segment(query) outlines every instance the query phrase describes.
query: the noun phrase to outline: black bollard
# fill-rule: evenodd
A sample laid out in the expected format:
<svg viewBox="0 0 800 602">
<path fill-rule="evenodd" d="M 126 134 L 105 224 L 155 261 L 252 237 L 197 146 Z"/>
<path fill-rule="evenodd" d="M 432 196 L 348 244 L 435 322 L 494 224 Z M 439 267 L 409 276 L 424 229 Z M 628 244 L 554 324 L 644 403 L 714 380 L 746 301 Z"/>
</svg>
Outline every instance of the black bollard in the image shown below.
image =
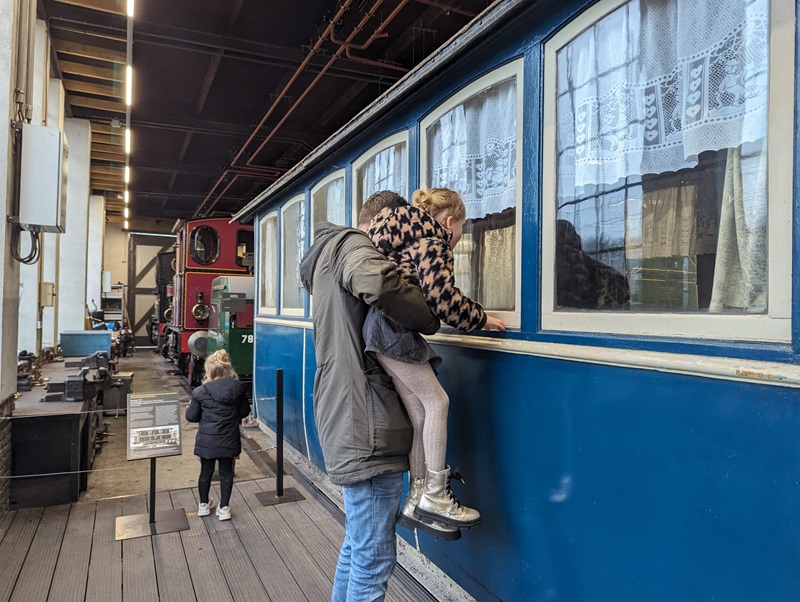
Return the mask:
<svg viewBox="0 0 800 602">
<path fill-rule="evenodd" d="M 283 483 L 284 468 L 283 459 L 283 369 L 276 369 L 276 449 L 277 456 L 276 485 L 276 495 L 281 498 L 284 494 Z"/>
<path fill-rule="evenodd" d="M 266 491 L 256 494 L 256 498 L 265 506 L 275 505 L 281 503 L 298 501 L 306 498 L 295 488 L 287 488 L 284 492 L 283 481 L 284 470 L 283 447 L 283 369 L 276 369 L 276 425 L 275 429 L 276 439 L 276 491 Z"/>
</svg>

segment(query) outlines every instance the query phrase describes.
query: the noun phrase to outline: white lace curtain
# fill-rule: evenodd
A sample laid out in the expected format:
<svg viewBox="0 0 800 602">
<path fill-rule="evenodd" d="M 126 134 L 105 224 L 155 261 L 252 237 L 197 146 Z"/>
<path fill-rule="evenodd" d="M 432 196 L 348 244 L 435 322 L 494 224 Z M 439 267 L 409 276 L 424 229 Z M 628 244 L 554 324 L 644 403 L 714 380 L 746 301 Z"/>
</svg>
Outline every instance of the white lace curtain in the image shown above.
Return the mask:
<svg viewBox="0 0 800 602">
<path fill-rule="evenodd" d="M 344 223 L 345 217 L 345 185 L 344 178 L 342 177 L 332 181 L 319 190 L 314 195 L 314 223 L 325 221 L 340 225 Z"/>
<path fill-rule="evenodd" d="M 558 53 L 557 111 L 559 168 L 558 188 L 561 199 L 578 196 L 582 186 L 614 183 L 627 176 L 672 171 L 696 165 L 700 151 L 733 148 L 765 137 L 768 75 L 769 0 L 632 0 L 593 25 Z"/>
<path fill-rule="evenodd" d="M 381 151 L 365 162 L 358 170 L 357 176 L 359 189 L 358 202 L 359 208 L 371 194 L 384 190 L 390 190 L 406 196 L 407 167 L 406 152 L 406 142 L 401 142 Z"/>
<path fill-rule="evenodd" d="M 303 291 L 299 273 L 299 268 L 305 245 L 305 203 L 301 200 L 285 210 L 283 214 L 284 226 L 283 232 L 285 237 L 283 241 L 284 264 L 282 286 L 282 307 L 294 309 L 303 308 Z"/>
<path fill-rule="evenodd" d="M 262 223 L 260 244 L 262 251 L 261 257 L 260 274 L 261 283 L 260 292 L 260 305 L 263 307 L 271 307 L 273 308 L 277 306 L 276 294 L 277 284 L 277 274 L 276 270 L 277 260 L 277 218 L 273 216 L 265 219 Z"/>
<path fill-rule="evenodd" d="M 428 170 L 431 186 L 451 188 L 459 192 L 465 202 L 468 219 L 478 219 L 516 205 L 516 183 L 517 105 L 516 78 L 512 77 L 481 91 L 445 114 L 427 129 L 428 151 Z"/>
</svg>

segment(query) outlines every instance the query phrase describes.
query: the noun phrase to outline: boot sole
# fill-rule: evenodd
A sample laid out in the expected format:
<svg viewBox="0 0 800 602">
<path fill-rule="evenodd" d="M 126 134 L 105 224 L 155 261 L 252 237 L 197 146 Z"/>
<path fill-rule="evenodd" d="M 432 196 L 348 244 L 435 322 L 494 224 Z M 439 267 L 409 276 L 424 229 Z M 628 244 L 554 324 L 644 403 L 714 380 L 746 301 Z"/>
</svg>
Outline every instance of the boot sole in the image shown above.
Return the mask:
<svg viewBox="0 0 800 602">
<path fill-rule="evenodd" d="M 441 515 L 428 512 L 417 507 L 414 511 L 414 516 L 422 522 L 429 521 L 436 521 L 446 525 L 454 527 L 458 529 L 469 529 L 474 527 L 480 525 L 481 519 L 479 518 L 476 520 L 469 522 L 458 521 Z"/>
<path fill-rule="evenodd" d="M 461 538 L 461 534 L 460 530 L 450 531 L 450 532 L 440 530 L 420 520 L 413 520 L 401 514 L 398 518 L 398 524 L 401 526 L 410 530 L 419 529 L 433 538 L 438 540 L 449 541 L 459 540 Z"/>
</svg>

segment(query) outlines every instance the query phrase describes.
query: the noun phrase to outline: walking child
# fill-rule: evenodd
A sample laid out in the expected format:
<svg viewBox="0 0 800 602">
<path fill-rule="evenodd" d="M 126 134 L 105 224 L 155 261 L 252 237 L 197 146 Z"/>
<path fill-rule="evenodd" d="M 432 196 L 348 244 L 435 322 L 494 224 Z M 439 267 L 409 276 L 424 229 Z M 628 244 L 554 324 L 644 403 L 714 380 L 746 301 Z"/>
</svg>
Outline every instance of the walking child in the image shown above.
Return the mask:
<svg viewBox="0 0 800 602">
<path fill-rule="evenodd" d="M 445 464 L 449 399 L 433 371 L 442 361 L 419 333 L 403 329 L 372 308 L 365 321 L 363 333 L 366 350 L 371 353 L 391 377 L 412 422 L 414 433 L 410 462 L 410 492 L 397 521 L 405 527 L 422 529 L 434 535 L 450 529 L 468 528 L 480 524 L 480 514 L 477 510 L 461 505 L 450 490 L 450 467 Z M 427 190 L 417 190 L 412 197 L 413 205 L 382 210 L 372 221 L 368 234 L 378 250 L 397 264 L 400 277 L 421 289 L 432 312 L 444 323 L 464 331 L 497 329 L 505 330 L 503 322 L 486 314 L 482 306 L 462 293 L 455 285 L 453 248 L 460 240 L 467 212 L 458 192 L 443 188 Z"/>
<path fill-rule="evenodd" d="M 230 520 L 231 514 L 229 503 L 233 485 L 233 459 L 241 454 L 240 421 L 250 413 L 250 405 L 245 388 L 238 380 L 227 351 L 221 348 L 209 356 L 205 363 L 205 375 L 201 385 L 194 390 L 186 414 L 187 421 L 199 423 L 194 452 L 200 458 L 201 468 L 198 484 L 200 499 L 197 516 L 207 516 L 215 509 L 220 521 Z M 209 499 L 211 480 L 217 461 L 219 465 L 221 498 L 218 507 L 214 500 Z"/>
</svg>

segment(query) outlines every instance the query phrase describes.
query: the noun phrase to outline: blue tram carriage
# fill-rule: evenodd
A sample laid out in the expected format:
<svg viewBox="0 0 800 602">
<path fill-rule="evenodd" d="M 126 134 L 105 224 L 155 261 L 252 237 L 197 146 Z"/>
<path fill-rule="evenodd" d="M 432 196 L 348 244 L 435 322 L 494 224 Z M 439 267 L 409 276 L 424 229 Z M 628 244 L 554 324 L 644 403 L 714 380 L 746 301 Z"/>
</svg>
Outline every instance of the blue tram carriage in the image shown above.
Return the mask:
<svg viewBox="0 0 800 602">
<path fill-rule="evenodd" d="M 510 326 L 508 333 L 460 333 L 446 329 L 429 339 L 445 359 L 439 376 L 450 397 L 448 457 L 470 479 L 466 489 L 455 492 L 481 511 L 484 523 L 453 544 L 398 530 L 399 534 L 467 594 L 479 600 L 800 600 L 800 456 L 796 439 L 800 428 L 800 329 L 797 159 L 796 1 L 790 0 L 611 0 L 563 2 L 508 0 L 496 3 L 234 217 L 254 223 L 257 235 L 255 396 L 260 418 L 274 430 L 274 368 L 285 370 L 285 438 L 318 480 L 324 467 L 313 418 L 313 304 L 300 285 L 296 266 L 312 240 L 314 222 L 325 220 L 350 226 L 368 194 L 388 187 L 408 197 L 416 187 L 447 186 L 462 192 L 470 218 L 456 252 L 457 284 Z"/>
</svg>

